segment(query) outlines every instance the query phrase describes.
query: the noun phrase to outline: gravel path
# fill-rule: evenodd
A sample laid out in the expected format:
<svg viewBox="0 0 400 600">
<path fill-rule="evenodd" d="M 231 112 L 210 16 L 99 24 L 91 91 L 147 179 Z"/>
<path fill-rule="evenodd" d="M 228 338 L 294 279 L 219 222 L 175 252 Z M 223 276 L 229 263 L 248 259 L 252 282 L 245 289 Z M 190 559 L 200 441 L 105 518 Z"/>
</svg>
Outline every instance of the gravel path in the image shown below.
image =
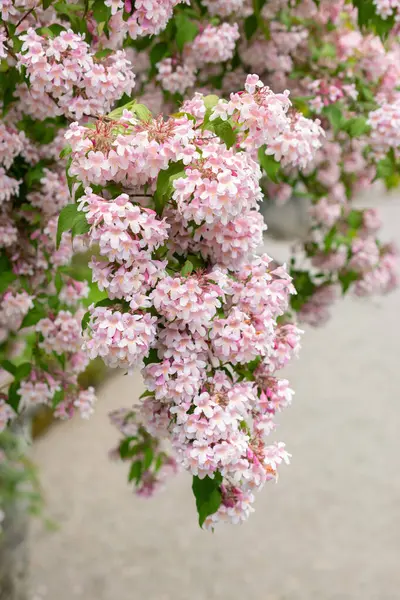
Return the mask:
<svg viewBox="0 0 400 600">
<path fill-rule="evenodd" d="M 57 426 L 35 444 L 33 455 L 40 467 L 50 516 L 58 522 L 58 531 L 47 531 L 41 523 L 34 523 L 31 535 L 31 576 L 32 598 L 47 600 L 238 600 L 398 600 L 400 596 L 400 484 L 399 465 L 400 443 L 400 327 L 399 323 L 400 291 L 384 299 L 372 300 L 347 299 L 335 308 L 334 317 L 323 330 L 307 330 L 300 358 L 286 372 L 296 393 L 293 407 L 282 414 L 276 438 L 284 440 L 293 456 L 291 467 L 282 468 L 278 485 L 269 484 L 257 498 L 255 513 L 245 526 L 218 529 L 214 535 L 198 530 L 189 477 L 182 473 L 157 498 L 148 501 L 135 498 L 125 483 L 126 467 L 108 462 L 107 451 L 117 439 L 106 417 L 108 410 L 135 402 L 142 388 L 138 377 L 114 377 L 102 388 L 96 413 L 90 422 L 75 421 Z M 399 239 L 400 199 L 386 200 L 383 209 L 387 236 Z M 279 256 L 286 252 L 285 245 L 274 245 Z"/>
</svg>

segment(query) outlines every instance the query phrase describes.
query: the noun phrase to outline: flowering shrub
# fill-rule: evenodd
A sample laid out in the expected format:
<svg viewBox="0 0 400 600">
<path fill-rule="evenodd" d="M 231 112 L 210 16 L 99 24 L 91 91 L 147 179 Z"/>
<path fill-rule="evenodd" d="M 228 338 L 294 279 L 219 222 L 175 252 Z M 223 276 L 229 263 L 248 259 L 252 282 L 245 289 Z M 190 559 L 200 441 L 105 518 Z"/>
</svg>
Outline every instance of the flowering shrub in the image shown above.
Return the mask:
<svg viewBox="0 0 400 600">
<path fill-rule="evenodd" d="M 90 360 L 100 357 L 110 368 L 140 368 L 147 388 L 138 406 L 113 412 L 110 419 L 121 433 L 121 443 L 111 454 L 130 463 L 129 477 L 140 495 L 149 496 L 179 466 L 191 474 L 200 524 L 212 529 L 219 521 L 242 523 L 253 509 L 254 495 L 290 458 L 284 444 L 266 440 L 275 427 L 275 415 L 291 403 L 293 390 L 278 373 L 299 351 L 301 332 L 298 319 L 316 326 L 324 322 L 341 289 L 363 295 L 389 292 L 397 283 L 395 249 L 377 239 L 380 222 L 376 211 L 353 208 L 353 196 L 380 177 L 390 188 L 398 183 L 399 115 L 396 4 L 371 1 L 339 2 L 236 0 L 228 1 L 79 0 L 72 2 L 0 0 L 0 38 L 2 118 L 0 122 L 0 260 L 2 271 L 0 294 L 1 365 L 13 381 L 0 397 L 0 429 L 21 412 L 39 404 L 49 404 L 60 418 L 89 417 L 96 399 L 92 388 L 83 389 L 79 377 Z M 257 255 L 266 227 L 258 208 L 265 197 L 281 203 L 300 194 L 310 198 L 310 231 L 301 251 L 292 257 L 289 267 L 275 263 L 267 254 Z M 93 253 L 88 267 L 79 266 L 76 255 L 83 251 Z"/>
</svg>

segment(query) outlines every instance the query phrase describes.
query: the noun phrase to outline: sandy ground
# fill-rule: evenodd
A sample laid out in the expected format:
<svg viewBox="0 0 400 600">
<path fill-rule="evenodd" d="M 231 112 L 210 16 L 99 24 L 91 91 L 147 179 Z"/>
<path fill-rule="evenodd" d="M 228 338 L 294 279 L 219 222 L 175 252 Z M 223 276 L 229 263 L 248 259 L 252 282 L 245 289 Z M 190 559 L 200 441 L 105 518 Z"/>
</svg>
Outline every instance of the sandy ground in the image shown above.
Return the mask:
<svg viewBox="0 0 400 600">
<path fill-rule="evenodd" d="M 71 600 L 78 597 L 87 600 L 242 600 L 398 600 L 400 596 L 400 460 L 400 327 L 399 322 L 400 292 L 380 300 L 347 299 L 336 307 L 334 316 L 324 330 L 306 330 L 301 356 L 286 373 L 296 391 L 293 407 L 281 415 L 276 439 L 284 440 L 293 456 L 291 467 L 282 468 L 278 485 L 270 484 L 258 495 L 255 515 L 242 527 L 224 527 L 212 535 L 198 529 L 189 475 L 179 474 L 159 496 L 149 501 L 136 498 L 125 483 L 126 467 L 108 461 L 107 451 L 116 441 L 116 434 L 107 421 L 108 410 L 135 402 L 141 389 L 139 377 L 114 377 L 102 388 L 96 413 L 90 422 L 75 421 L 57 426 L 36 443 L 32 453 L 40 468 L 50 516 L 58 522 L 58 531 L 47 531 L 39 521 L 33 524 L 31 536 L 31 577 L 32 599 Z M 385 234 L 397 240 L 400 221 L 400 198 L 384 202 Z M 286 252 L 286 245 L 272 245 L 280 257 Z"/>
</svg>

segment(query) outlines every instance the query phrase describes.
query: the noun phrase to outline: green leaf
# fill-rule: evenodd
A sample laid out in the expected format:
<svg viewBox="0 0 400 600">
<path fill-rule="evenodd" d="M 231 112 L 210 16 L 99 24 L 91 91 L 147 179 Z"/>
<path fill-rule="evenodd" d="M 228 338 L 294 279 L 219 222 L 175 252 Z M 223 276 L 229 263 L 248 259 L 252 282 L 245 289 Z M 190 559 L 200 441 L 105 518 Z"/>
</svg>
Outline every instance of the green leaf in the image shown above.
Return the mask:
<svg viewBox="0 0 400 600">
<path fill-rule="evenodd" d="M 353 0 L 353 4 L 358 8 L 358 23 L 361 29 L 368 29 L 375 32 L 383 39 L 387 38 L 388 35 L 395 24 L 395 14 L 385 19 L 379 16 L 376 11 L 376 6 L 373 0 Z"/>
<path fill-rule="evenodd" d="M 100 50 L 95 53 L 95 58 L 100 59 L 106 58 L 111 55 L 114 51 L 113 50 L 109 48 L 105 48 L 105 49 Z"/>
<path fill-rule="evenodd" d="M 208 475 L 202 479 L 196 476 L 193 476 L 192 489 L 196 500 L 196 504 L 199 520 L 200 527 L 202 527 L 206 518 L 210 515 L 214 514 L 218 509 L 221 503 L 222 496 L 221 495 L 220 486 L 222 482 L 222 476 L 217 472 L 212 480 Z"/>
<path fill-rule="evenodd" d="M 20 386 L 20 382 L 19 380 L 15 380 L 9 387 L 8 392 L 8 397 L 7 401 L 9 405 L 13 408 L 15 412 L 18 412 L 18 409 L 20 401 L 20 396 L 18 392 Z"/>
<path fill-rule="evenodd" d="M 129 458 L 132 454 L 131 447 L 131 442 L 136 440 L 137 438 L 134 436 L 130 436 L 121 441 L 119 445 L 119 453 L 122 460 Z"/>
<path fill-rule="evenodd" d="M 353 283 L 359 279 L 360 275 L 357 273 L 352 271 L 348 271 L 348 272 L 340 274 L 339 277 L 339 281 L 341 282 L 342 288 L 342 293 L 345 294 L 348 290 L 352 283 Z"/>
<path fill-rule="evenodd" d="M 341 108 L 336 104 L 332 104 L 323 108 L 323 113 L 329 120 L 333 128 L 336 134 L 342 127 L 345 121 L 342 112 Z"/>
<path fill-rule="evenodd" d="M 155 348 L 152 348 L 145 359 L 144 358 L 144 362 L 145 366 L 150 365 L 148 364 L 159 363 L 160 361 L 157 351 Z"/>
<path fill-rule="evenodd" d="M 161 170 L 157 179 L 156 192 L 154 198 L 156 213 L 161 216 L 165 206 L 174 191 L 170 181 L 171 177 L 177 178 L 185 176 L 184 165 L 182 161 L 179 161 L 175 163 L 171 163 L 166 170 Z"/>
<path fill-rule="evenodd" d="M 32 368 L 32 364 L 27 362 L 21 364 L 17 367 L 16 374 L 15 373 L 16 378 L 21 380 L 27 377 L 28 377 L 31 372 Z"/>
<path fill-rule="evenodd" d="M 142 465 L 141 461 L 136 461 L 132 463 L 129 474 L 128 479 L 129 482 L 135 480 L 136 484 L 138 484 L 141 478 L 142 472 Z"/>
<path fill-rule="evenodd" d="M 395 172 L 395 164 L 391 158 L 391 157 L 387 156 L 379 161 L 377 165 L 376 174 L 376 179 L 385 179 L 391 177 Z"/>
<path fill-rule="evenodd" d="M 45 10 L 50 7 L 53 1 L 54 0 L 42 0 L 42 5 L 44 10 Z"/>
<path fill-rule="evenodd" d="M 370 128 L 365 117 L 359 116 L 361 117 L 356 117 L 349 119 L 346 123 L 346 129 L 349 133 L 350 137 L 356 138 L 361 136 L 369 132 L 371 128 Z"/>
<path fill-rule="evenodd" d="M 319 57 L 326 58 L 335 58 L 336 56 L 336 47 L 334 44 L 330 43 L 324 43 L 320 49 L 319 52 Z"/>
<path fill-rule="evenodd" d="M 90 311 L 87 311 L 84 315 L 81 322 L 82 331 L 84 331 L 88 326 L 91 314 Z"/>
<path fill-rule="evenodd" d="M 210 94 L 208 95 L 203 97 L 203 101 L 206 108 L 206 109 L 210 109 L 214 107 L 218 103 L 220 99 L 219 96 L 218 96 L 214 94 Z"/>
<path fill-rule="evenodd" d="M 70 145 L 66 145 L 68 146 L 64 147 L 60 153 L 60 158 L 64 158 L 68 156 L 72 153 L 72 149 Z"/>
<path fill-rule="evenodd" d="M 186 277 L 187 276 L 191 274 L 194 268 L 194 266 L 190 260 L 186 260 L 186 261 L 181 270 L 181 275 Z"/>
<path fill-rule="evenodd" d="M 351 210 L 347 217 L 347 222 L 349 226 L 355 229 L 357 229 L 362 226 L 363 222 L 363 215 L 361 211 L 353 210 Z"/>
<path fill-rule="evenodd" d="M 59 216 L 58 221 L 56 241 L 56 247 L 59 248 L 63 232 L 71 230 L 78 212 L 78 208 L 76 204 L 69 204 L 61 210 Z"/>
<path fill-rule="evenodd" d="M 60 272 L 57 272 L 54 279 L 54 282 L 57 294 L 59 294 L 61 290 L 63 283 L 62 277 Z"/>
<path fill-rule="evenodd" d="M 276 161 L 273 155 L 267 155 L 265 152 L 265 145 L 259 149 L 258 153 L 258 157 L 260 165 L 265 172 L 269 179 L 277 184 L 279 181 L 279 173 L 281 169 L 280 163 Z"/>
<path fill-rule="evenodd" d="M 65 393 L 64 389 L 61 389 L 56 392 L 55 393 L 52 400 L 52 406 L 54 410 L 64 399 Z"/>
<path fill-rule="evenodd" d="M 0 363 L 1 367 L 8 372 L 13 375 L 15 375 L 17 368 L 15 365 L 8 360 L 2 360 Z"/>
<path fill-rule="evenodd" d="M 215 120 L 213 126 L 215 132 L 226 145 L 228 149 L 232 147 L 236 142 L 236 135 L 231 125 L 228 121 L 222 121 Z"/>
<path fill-rule="evenodd" d="M 5 114 L 11 103 L 15 100 L 14 95 L 15 90 L 18 83 L 23 80 L 22 75 L 18 72 L 16 68 L 9 68 L 6 73 L 1 73 L 0 82 L 0 90 L 2 98 L 2 108 L 3 114 Z"/>
<path fill-rule="evenodd" d="M 267 0 L 253 0 L 253 9 L 256 15 L 259 15 L 264 5 L 266 4 Z"/>
<path fill-rule="evenodd" d="M 103 23 L 108 21 L 111 16 L 111 8 L 105 5 L 104 0 L 95 0 L 92 6 L 92 10 L 93 16 L 97 23 Z"/>
<path fill-rule="evenodd" d="M 153 118 L 153 116 L 151 112 L 145 105 L 141 104 L 134 104 L 130 110 L 136 114 L 138 118 L 142 121 L 148 122 L 149 121 Z"/>
<path fill-rule="evenodd" d="M 144 451 L 143 470 L 148 470 L 152 463 L 154 457 L 154 453 L 151 447 L 146 447 Z"/>
<path fill-rule="evenodd" d="M 4 292 L 9 286 L 12 283 L 16 280 L 17 276 L 10 270 L 11 271 L 0 271 L 1 274 L 0 279 L 0 294 Z"/>
<path fill-rule="evenodd" d="M 256 15 L 252 14 L 245 19 L 244 24 L 244 29 L 247 41 L 248 40 L 252 39 L 251 38 L 257 30 L 258 28 L 258 20 Z"/>
<path fill-rule="evenodd" d="M 53 24 L 49 26 L 40 27 L 40 28 L 36 30 L 38 34 L 46 37 L 53 38 L 59 36 L 61 32 L 66 31 L 65 27 L 61 25 L 57 24 Z"/>
<path fill-rule="evenodd" d="M 86 233 L 89 232 L 91 226 L 90 225 L 87 221 L 85 214 L 86 213 L 80 212 L 78 212 L 74 220 L 72 227 L 72 237 L 75 237 L 77 235 L 81 235 Z"/>
<path fill-rule="evenodd" d="M 21 325 L 21 329 L 23 328 L 32 326 L 37 324 L 40 320 L 46 318 L 47 314 L 45 307 L 37 302 L 35 302 L 33 308 L 32 307 L 24 318 Z"/>
<path fill-rule="evenodd" d="M 32 185 L 40 183 L 40 182 L 44 176 L 44 165 L 39 163 L 38 164 L 28 170 L 25 177 L 25 180 L 28 187 L 32 187 Z"/>
<path fill-rule="evenodd" d="M 175 40 L 179 51 L 182 52 L 184 45 L 193 41 L 199 31 L 198 27 L 194 22 L 187 18 L 187 17 L 183 12 L 177 14 L 175 21 L 177 31 Z"/>
<path fill-rule="evenodd" d="M 167 44 L 163 42 L 160 42 L 153 46 L 149 53 L 150 61 L 151 65 L 154 66 L 164 58 L 168 53 L 168 49 L 169 49 Z"/>
</svg>

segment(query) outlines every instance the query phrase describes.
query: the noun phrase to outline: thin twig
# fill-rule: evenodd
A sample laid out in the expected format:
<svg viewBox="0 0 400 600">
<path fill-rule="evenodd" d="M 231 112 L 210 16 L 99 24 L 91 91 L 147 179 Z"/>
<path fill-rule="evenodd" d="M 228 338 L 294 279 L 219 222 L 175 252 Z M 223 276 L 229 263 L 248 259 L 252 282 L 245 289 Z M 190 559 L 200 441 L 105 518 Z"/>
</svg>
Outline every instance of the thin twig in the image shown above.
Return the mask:
<svg viewBox="0 0 400 600">
<path fill-rule="evenodd" d="M 23 16 L 21 18 L 17 23 L 16 26 L 16 30 L 22 22 L 37 8 L 37 5 L 33 7 Z"/>
</svg>

